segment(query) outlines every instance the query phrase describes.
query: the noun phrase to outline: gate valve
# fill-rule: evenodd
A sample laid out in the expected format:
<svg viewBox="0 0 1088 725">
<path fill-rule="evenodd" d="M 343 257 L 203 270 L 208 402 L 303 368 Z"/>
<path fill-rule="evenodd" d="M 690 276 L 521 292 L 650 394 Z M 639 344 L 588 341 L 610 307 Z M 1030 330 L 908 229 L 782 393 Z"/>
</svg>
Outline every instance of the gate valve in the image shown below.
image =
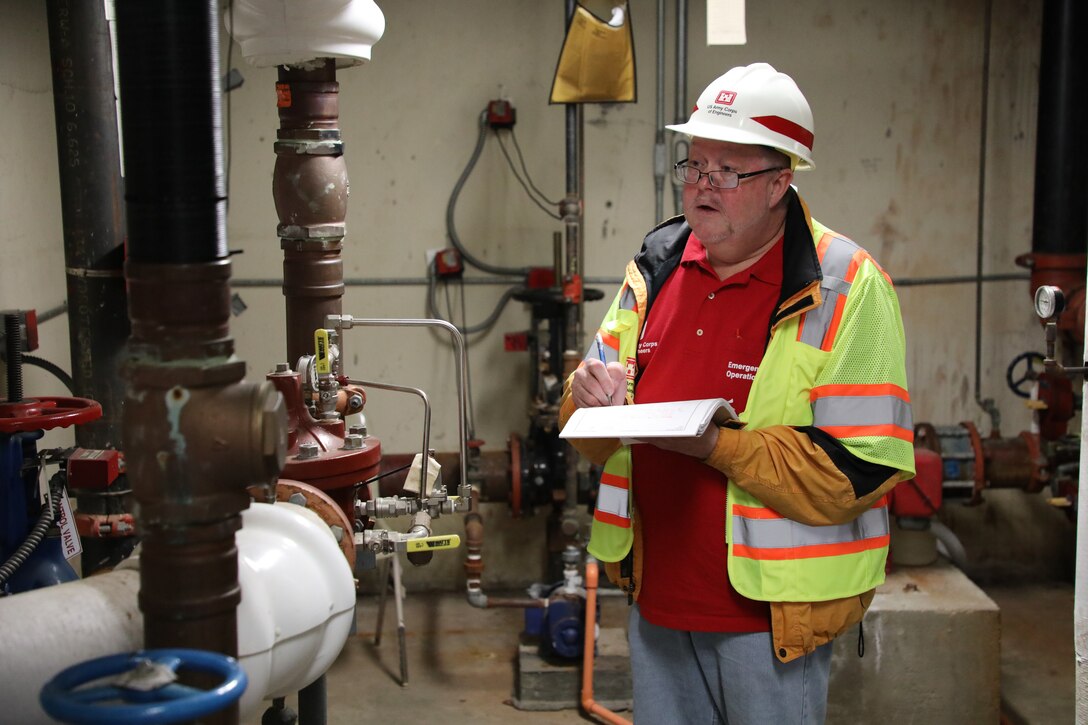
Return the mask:
<svg viewBox="0 0 1088 725">
<path fill-rule="evenodd" d="M 62 671 L 43 687 L 39 697 L 43 708 L 54 719 L 79 725 L 155 725 L 191 721 L 221 710 L 237 701 L 247 686 L 247 676 L 235 659 L 219 653 L 192 649 L 152 649 L 131 653 L 111 655 L 79 663 Z M 178 669 L 215 675 L 220 680 L 212 689 L 204 690 L 177 683 Z M 80 689 L 84 684 L 119 675 L 111 682 Z"/>
<path fill-rule="evenodd" d="M 0 402 L 0 433 L 15 433 L 40 430 L 47 430 L 90 422 L 101 417 L 102 409 L 99 403 L 91 399 L 71 397 L 40 397 L 16 402 Z"/>
</svg>

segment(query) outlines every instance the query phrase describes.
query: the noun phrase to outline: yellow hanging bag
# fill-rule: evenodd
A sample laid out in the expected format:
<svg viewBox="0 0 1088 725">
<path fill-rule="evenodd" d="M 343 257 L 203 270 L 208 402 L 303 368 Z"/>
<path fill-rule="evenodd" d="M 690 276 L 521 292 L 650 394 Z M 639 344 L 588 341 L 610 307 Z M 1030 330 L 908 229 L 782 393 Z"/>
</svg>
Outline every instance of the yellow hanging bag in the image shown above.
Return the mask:
<svg viewBox="0 0 1088 725">
<path fill-rule="evenodd" d="M 632 29 L 628 5 L 624 3 L 613 10 L 614 19 L 622 13 L 622 21 L 616 26 L 602 20 L 578 3 L 568 25 L 564 43 L 558 61 L 550 98 L 550 103 L 636 102 L 635 64 Z"/>
</svg>

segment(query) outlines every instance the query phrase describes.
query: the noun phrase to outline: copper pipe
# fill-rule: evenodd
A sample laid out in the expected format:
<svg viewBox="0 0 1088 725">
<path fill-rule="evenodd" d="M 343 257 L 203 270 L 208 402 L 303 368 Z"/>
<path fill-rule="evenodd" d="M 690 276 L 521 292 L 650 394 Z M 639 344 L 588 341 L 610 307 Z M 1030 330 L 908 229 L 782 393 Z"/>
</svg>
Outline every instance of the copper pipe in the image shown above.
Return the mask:
<svg viewBox="0 0 1088 725">
<path fill-rule="evenodd" d="M 582 677 L 581 706 L 588 713 L 597 717 L 606 722 L 618 725 L 633 725 L 630 721 L 616 714 L 595 701 L 593 697 L 593 675 L 596 621 L 596 610 L 597 590 L 599 574 L 596 561 L 588 560 L 585 567 L 586 601 L 586 619 L 584 629 L 583 670 Z"/>
<path fill-rule="evenodd" d="M 347 212 L 348 176 L 339 127 L 338 85 L 334 60 L 328 57 L 315 69 L 281 66 L 276 86 L 280 123 L 275 146 L 276 160 L 273 177 L 273 195 L 279 222 L 277 231 L 284 254 L 283 293 L 286 299 L 287 361 L 293 365 L 300 356 L 313 353 L 313 332 L 325 327 L 326 316 L 341 314 L 344 285 L 341 253 Z"/>
<path fill-rule="evenodd" d="M 482 589 L 481 579 L 484 567 L 482 554 L 484 530 L 482 518 L 476 510 L 465 515 L 466 547 L 466 560 L 464 564 L 466 575 L 466 593 L 469 603 L 473 606 L 481 608 L 511 607 L 518 608 L 545 608 L 548 600 L 541 598 L 505 598 L 489 597 Z"/>
</svg>

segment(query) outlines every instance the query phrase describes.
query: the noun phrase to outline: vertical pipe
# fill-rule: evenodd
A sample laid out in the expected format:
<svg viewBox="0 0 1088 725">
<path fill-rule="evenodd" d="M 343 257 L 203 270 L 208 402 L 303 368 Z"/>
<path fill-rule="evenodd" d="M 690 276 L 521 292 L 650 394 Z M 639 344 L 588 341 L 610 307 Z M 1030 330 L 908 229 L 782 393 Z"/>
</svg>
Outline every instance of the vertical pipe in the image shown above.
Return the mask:
<svg viewBox="0 0 1088 725">
<path fill-rule="evenodd" d="M 655 138 L 653 162 L 655 185 L 655 225 L 664 219 L 664 184 L 667 173 L 667 156 L 665 140 L 665 91 L 664 87 L 665 69 L 665 0 L 657 0 L 656 25 L 656 66 L 655 89 Z"/>
<path fill-rule="evenodd" d="M 327 725 L 327 682 L 326 677 L 323 673 L 319 678 L 299 691 L 298 696 L 299 708 L 298 719 L 299 725 Z"/>
<path fill-rule="evenodd" d="M 6 362 L 7 390 L 7 401 L 13 403 L 22 401 L 23 397 L 22 365 L 22 347 L 23 341 L 19 314 L 15 312 L 3 314 L 4 322 Z"/>
<path fill-rule="evenodd" d="M 688 120 L 687 87 L 687 0 L 677 0 L 676 21 L 676 45 L 675 52 L 676 56 L 675 79 L 675 108 L 674 123 L 683 124 Z M 672 161 L 676 163 L 687 156 L 687 140 L 682 138 L 676 138 L 673 145 L 674 152 Z M 682 213 L 682 183 L 673 178 L 674 213 L 678 214 Z"/>
<path fill-rule="evenodd" d="M 277 230 L 284 256 L 283 293 L 286 299 L 287 361 L 293 365 L 300 356 L 314 353 L 313 340 L 314 330 L 325 327 L 328 315 L 341 315 L 344 285 L 341 253 L 347 212 L 348 178 L 339 125 L 339 85 L 336 80 L 336 67 L 333 58 L 325 58 L 305 67 L 281 66 L 276 86 L 280 123 L 274 148 L 276 155 L 273 179 L 273 194 L 279 222 Z"/>
<path fill-rule="evenodd" d="M 1085 213 L 1085 202 L 1088 197 L 1088 180 L 1083 171 L 1088 159 L 1088 141 L 1083 132 L 1083 120 L 1088 110 L 1088 50 L 1082 36 L 1088 31 L 1088 6 L 1080 0 L 1048 0 L 1044 3 L 1040 61 L 1033 232 L 1033 251 L 1044 253 L 1084 253 L 1088 244 L 1088 217 Z"/>
<path fill-rule="evenodd" d="M 984 11 L 982 85 L 980 119 L 980 147 L 976 228 L 976 268 L 975 353 L 974 390 L 976 403 L 991 416 L 991 426 L 994 431 L 999 430 L 999 414 L 993 399 L 983 399 L 981 393 L 982 322 L 983 308 L 983 285 L 982 280 L 984 257 L 985 193 L 988 132 L 988 103 L 992 13 L 992 0 L 986 0 Z"/>
<path fill-rule="evenodd" d="M 117 40 L 127 182 L 128 259 L 125 264 L 131 324 L 123 434 L 143 548 L 139 600 L 146 648 L 191 647 L 237 656 L 238 555 L 234 535 L 249 504 L 248 487 L 271 482 L 283 466 L 286 443 L 286 410 L 271 383 L 243 384 L 245 363 L 234 356 L 230 334 L 230 265 L 226 241 L 225 175 L 222 142 L 217 0 L 117 0 Z M 204 721 L 219 723 L 238 722 L 237 703 Z"/>
<path fill-rule="evenodd" d="M 121 172 L 110 33 L 103 3 L 47 0 L 47 10 L 64 237 L 70 343 L 74 396 L 94 399 L 102 405 L 102 418 L 74 429 L 77 445 L 87 448 L 122 447 L 121 427 L 124 387 L 119 368 L 130 331 L 123 268 L 124 227 Z M 93 512 L 89 507 L 96 501 L 80 501 L 80 508 Z"/>
<path fill-rule="evenodd" d="M 1077 508 L 1077 525 L 1075 569 L 1074 610 L 1075 700 L 1075 724 L 1082 725 L 1088 724 L 1088 506 L 1085 499 L 1081 499 Z M 1088 416 L 1082 415 L 1080 442 L 1079 472 L 1078 491 L 1088 491 Z M 1088 377 L 1082 384 L 1082 395 L 1088 395 Z M 1086 322 L 1085 339 L 1088 339 L 1088 322 Z M 1088 366 L 1088 356 L 1084 356 L 1084 365 Z"/>
<path fill-rule="evenodd" d="M 584 118 L 582 104 L 567 104 L 566 109 L 566 192 L 564 215 L 567 235 L 567 280 L 575 280 L 580 287 L 584 278 Z M 564 475 L 565 493 L 564 514 L 565 528 L 570 528 L 573 521 L 577 498 L 577 457 L 567 443 L 563 441 L 562 448 L 566 453 L 563 463 L 565 470 Z M 584 306 L 579 293 L 579 299 L 573 304 L 567 306 L 564 351 L 578 351 L 583 348 L 584 330 Z M 576 0 L 566 0 L 566 18 L 568 27 L 576 8 Z"/>
</svg>

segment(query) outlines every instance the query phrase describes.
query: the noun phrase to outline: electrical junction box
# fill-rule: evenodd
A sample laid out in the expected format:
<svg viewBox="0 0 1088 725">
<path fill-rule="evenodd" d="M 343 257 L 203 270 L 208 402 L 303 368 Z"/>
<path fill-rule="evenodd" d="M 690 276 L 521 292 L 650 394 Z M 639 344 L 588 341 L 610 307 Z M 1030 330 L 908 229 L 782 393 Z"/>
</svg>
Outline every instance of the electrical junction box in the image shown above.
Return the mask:
<svg viewBox="0 0 1088 725">
<path fill-rule="evenodd" d="M 453 277 L 460 276 L 464 270 L 463 260 L 457 249 L 453 248 L 446 248 L 437 252 L 434 258 L 434 264 L 435 274 L 439 277 Z"/>
<path fill-rule="evenodd" d="M 68 487 L 76 489 L 82 489 L 103 490 L 109 487 L 119 476 L 123 468 L 122 454 L 118 451 L 110 449 L 101 450 L 76 448 L 69 457 L 67 463 L 67 469 Z"/>
<path fill-rule="evenodd" d="M 487 109 L 487 123 L 493 128 L 511 128 L 515 125 L 516 117 L 516 111 L 510 102 L 502 99 L 489 101 Z"/>
</svg>

